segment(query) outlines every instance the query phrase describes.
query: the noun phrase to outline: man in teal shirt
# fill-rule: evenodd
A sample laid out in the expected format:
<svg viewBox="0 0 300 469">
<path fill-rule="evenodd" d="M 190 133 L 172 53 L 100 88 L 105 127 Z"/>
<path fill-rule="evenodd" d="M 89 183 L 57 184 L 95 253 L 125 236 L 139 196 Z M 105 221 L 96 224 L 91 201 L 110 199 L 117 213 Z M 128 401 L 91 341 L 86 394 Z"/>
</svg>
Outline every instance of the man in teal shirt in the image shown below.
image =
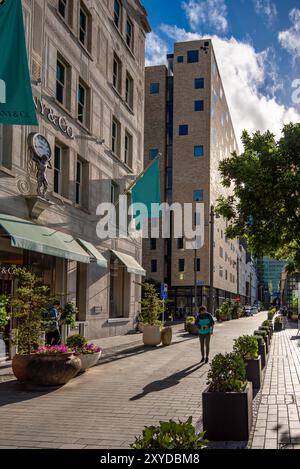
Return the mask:
<svg viewBox="0 0 300 469">
<path fill-rule="evenodd" d="M 200 341 L 201 352 L 202 356 L 201 363 L 208 363 L 209 360 L 210 344 L 211 335 L 213 334 L 214 320 L 211 314 L 207 312 L 207 308 L 204 306 L 200 306 L 199 313 L 196 319 L 195 325 L 198 326 L 199 337 Z"/>
</svg>

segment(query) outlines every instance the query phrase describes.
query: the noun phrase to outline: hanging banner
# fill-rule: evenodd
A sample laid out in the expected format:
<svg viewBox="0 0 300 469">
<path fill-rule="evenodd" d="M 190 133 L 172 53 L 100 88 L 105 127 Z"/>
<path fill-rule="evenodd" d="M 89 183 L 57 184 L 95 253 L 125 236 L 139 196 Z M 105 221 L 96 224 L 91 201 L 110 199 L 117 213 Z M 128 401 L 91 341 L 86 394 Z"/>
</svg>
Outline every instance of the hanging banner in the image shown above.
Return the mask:
<svg viewBox="0 0 300 469">
<path fill-rule="evenodd" d="M 21 0 L 0 0 L 0 124 L 25 125 L 38 125 L 32 92 L 27 55 L 23 17 Z"/>
</svg>

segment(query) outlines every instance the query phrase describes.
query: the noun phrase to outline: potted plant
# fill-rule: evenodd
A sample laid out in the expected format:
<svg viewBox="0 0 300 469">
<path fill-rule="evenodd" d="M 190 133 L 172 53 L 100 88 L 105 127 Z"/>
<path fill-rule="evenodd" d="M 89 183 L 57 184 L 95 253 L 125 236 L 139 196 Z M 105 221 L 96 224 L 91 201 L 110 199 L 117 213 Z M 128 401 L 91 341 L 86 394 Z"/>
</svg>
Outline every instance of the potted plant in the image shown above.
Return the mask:
<svg viewBox="0 0 300 469">
<path fill-rule="evenodd" d="M 258 345 L 258 353 L 261 358 L 261 367 L 262 371 L 265 367 L 266 365 L 266 348 L 265 341 L 263 337 L 259 335 L 256 335 L 254 336 L 257 341 Z"/>
<path fill-rule="evenodd" d="M 262 326 L 268 327 L 271 333 L 271 337 L 273 334 L 273 321 L 269 320 L 265 320 L 262 324 Z"/>
<path fill-rule="evenodd" d="M 50 301 L 50 295 L 49 288 L 43 285 L 42 280 L 29 271 L 25 268 L 14 268 L 12 272 L 17 284 L 16 288 L 13 295 L 8 302 L 12 310 L 12 319 L 15 325 L 14 333 L 12 335 L 12 342 L 17 348 L 17 354 L 13 357 L 12 364 L 13 371 L 17 379 L 21 381 L 27 381 L 27 371 L 33 355 L 38 346 L 42 344 L 43 328 L 42 313 L 46 308 Z"/>
<path fill-rule="evenodd" d="M 233 349 L 236 353 L 240 354 L 245 362 L 246 366 L 246 376 L 247 380 L 252 382 L 254 389 L 259 389 L 261 386 L 261 361 L 260 357 L 258 353 L 258 344 L 257 339 L 253 336 L 248 335 L 244 335 L 234 340 L 234 345 Z"/>
<path fill-rule="evenodd" d="M 267 336 L 269 341 L 269 345 L 270 345 L 272 337 L 271 335 L 271 331 L 269 326 L 261 326 L 260 325 L 259 330 L 265 331 L 267 332 Z"/>
<path fill-rule="evenodd" d="M 162 449 L 171 449 L 178 450 L 205 449 L 208 441 L 204 439 L 204 433 L 197 433 L 194 426 L 192 424 L 192 416 L 185 422 L 178 421 L 180 422 L 178 423 L 172 420 L 163 423 L 162 420 L 158 426 L 145 427 L 142 436 L 136 438 L 135 442 L 129 446 L 133 449 L 143 450 Z"/>
<path fill-rule="evenodd" d="M 278 332 L 282 331 L 282 320 L 281 316 L 277 316 L 275 319 L 274 326 L 274 332 Z"/>
<path fill-rule="evenodd" d="M 264 341 L 265 341 L 266 351 L 267 355 L 269 352 L 269 341 L 267 333 L 265 330 L 257 330 L 255 331 L 254 332 L 254 336 L 259 336 L 263 337 Z"/>
<path fill-rule="evenodd" d="M 198 335 L 198 328 L 195 324 L 196 319 L 195 316 L 187 316 L 185 319 L 185 330 L 191 334 L 194 335 Z"/>
<path fill-rule="evenodd" d="M 164 327 L 161 332 L 161 341 L 163 346 L 168 346 L 171 344 L 172 340 L 172 327 L 170 326 L 166 326 L 168 327 Z"/>
<path fill-rule="evenodd" d="M 9 318 L 7 312 L 7 308 L 9 301 L 9 300 L 8 296 L 4 295 L 0 295 L 0 358 L 3 350 L 3 355 L 5 355 L 5 349 L 6 349 L 4 333 L 5 332 L 5 328 L 9 321 Z"/>
<path fill-rule="evenodd" d="M 28 372 L 28 380 L 36 385 L 45 386 L 59 386 L 65 384 L 77 375 L 81 368 L 81 362 L 80 358 L 74 355 L 73 350 L 71 350 L 65 345 L 57 345 L 55 346 L 40 346 L 33 355 L 28 367 L 27 374 Z"/>
<path fill-rule="evenodd" d="M 244 361 L 240 354 L 233 352 L 224 354 L 217 354 L 212 361 L 208 376 L 208 387 L 202 396 L 203 406 L 203 429 L 208 439 L 212 441 L 248 441 L 252 423 L 252 383 L 246 381 L 246 366 Z"/>
<path fill-rule="evenodd" d="M 81 367 L 80 372 L 83 372 L 97 364 L 101 356 L 103 349 L 100 347 L 92 343 L 88 343 L 88 342 L 84 337 L 79 334 L 75 334 L 67 337 L 67 345 L 69 349 L 73 350 L 74 354 L 80 358 L 81 362 Z"/>
<path fill-rule="evenodd" d="M 276 308 L 272 308 L 269 312 L 268 310 L 268 320 L 271 320 L 272 321 L 276 313 Z"/>
<path fill-rule="evenodd" d="M 162 323 L 157 321 L 163 311 L 164 307 L 163 299 L 161 301 L 159 294 L 156 289 L 155 285 L 151 283 L 145 282 L 143 285 L 142 293 L 141 306 L 141 313 L 143 317 L 144 324 L 143 339 L 144 345 L 151 346 L 156 346 L 160 344 L 161 340 L 161 335 Z"/>
</svg>

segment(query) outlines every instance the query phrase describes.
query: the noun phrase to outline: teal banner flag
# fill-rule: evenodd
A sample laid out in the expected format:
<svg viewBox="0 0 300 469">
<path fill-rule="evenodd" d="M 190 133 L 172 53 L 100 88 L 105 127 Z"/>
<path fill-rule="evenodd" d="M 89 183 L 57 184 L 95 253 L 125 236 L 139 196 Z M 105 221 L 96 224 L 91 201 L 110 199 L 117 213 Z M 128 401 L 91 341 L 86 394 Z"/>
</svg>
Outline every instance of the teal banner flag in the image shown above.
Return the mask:
<svg viewBox="0 0 300 469">
<path fill-rule="evenodd" d="M 145 172 L 137 182 L 132 189 L 132 204 L 143 203 L 147 207 L 149 218 L 155 218 L 159 217 L 159 211 L 157 210 L 153 211 L 151 217 L 151 204 L 161 204 L 160 183 L 159 158 L 157 158 L 149 168 Z"/>
<path fill-rule="evenodd" d="M 32 92 L 30 74 L 29 74 L 25 35 L 22 8 L 21 0 L 0 0 L 0 124 L 25 125 L 38 125 Z"/>
</svg>

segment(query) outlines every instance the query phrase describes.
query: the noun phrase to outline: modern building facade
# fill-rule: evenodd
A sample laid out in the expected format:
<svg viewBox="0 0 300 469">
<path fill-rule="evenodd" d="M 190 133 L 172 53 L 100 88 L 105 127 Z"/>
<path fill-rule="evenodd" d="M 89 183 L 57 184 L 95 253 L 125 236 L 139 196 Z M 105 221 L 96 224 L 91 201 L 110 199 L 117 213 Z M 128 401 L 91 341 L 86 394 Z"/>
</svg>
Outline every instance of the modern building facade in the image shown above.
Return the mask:
<svg viewBox="0 0 300 469">
<path fill-rule="evenodd" d="M 286 265 L 286 261 L 281 261 L 268 257 L 263 257 L 256 260 L 257 267 L 258 283 L 259 299 L 265 303 L 267 307 L 268 306 L 275 303 L 279 304 L 280 300 L 280 289 L 281 273 Z"/>
<path fill-rule="evenodd" d="M 23 7 L 30 69 L 39 124 L 39 128 L 0 126 L 0 293 L 11 293 L 13 286 L 9 265 L 27 265 L 40 275 L 63 304 L 67 301 L 74 301 L 79 309 L 78 320 L 86 324 L 86 338 L 98 338 L 123 333 L 133 328 L 140 301 L 140 282 L 144 272 L 141 266 L 141 242 L 129 239 L 99 240 L 96 230 L 99 219 L 96 215 L 98 205 L 102 202 L 114 202 L 136 175 L 143 171 L 144 125 L 144 83 L 145 37 L 150 30 L 145 9 L 138 0 L 23 0 Z M 49 185 L 46 198 L 37 196 L 37 157 L 39 154 L 51 156 L 47 174 Z"/>
<path fill-rule="evenodd" d="M 216 217 L 213 209 L 219 196 L 227 191 L 221 186 L 218 165 L 222 159 L 230 156 L 233 151 L 239 151 L 221 79 L 211 40 L 201 40 L 174 44 L 174 54 L 168 55 L 168 65 L 146 67 L 145 100 L 145 166 L 160 153 L 161 191 L 163 201 L 170 203 L 204 203 L 204 246 L 196 251 L 186 249 L 186 239 L 152 239 L 144 240 L 143 249 L 143 265 L 147 272 L 147 277 L 157 281 L 168 283 L 170 300 L 169 308 L 175 312 L 188 313 L 193 311 L 195 303 L 208 305 L 212 310 L 218 308 L 226 298 L 236 298 L 239 290 L 238 265 L 237 260 L 239 241 L 226 239 L 226 222 L 221 218 Z M 195 217 L 194 226 L 202 221 Z M 213 284 L 211 300 L 209 305 L 210 289 Z"/>
<path fill-rule="evenodd" d="M 241 305 L 252 305 L 256 302 L 258 298 L 257 294 L 258 282 L 257 276 L 256 265 L 250 253 L 247 248 L 246 240 L 240 240 L 238 254 L 237 258 L 238 268 L 238 295 L 240 298 Z"/>
</svg>

